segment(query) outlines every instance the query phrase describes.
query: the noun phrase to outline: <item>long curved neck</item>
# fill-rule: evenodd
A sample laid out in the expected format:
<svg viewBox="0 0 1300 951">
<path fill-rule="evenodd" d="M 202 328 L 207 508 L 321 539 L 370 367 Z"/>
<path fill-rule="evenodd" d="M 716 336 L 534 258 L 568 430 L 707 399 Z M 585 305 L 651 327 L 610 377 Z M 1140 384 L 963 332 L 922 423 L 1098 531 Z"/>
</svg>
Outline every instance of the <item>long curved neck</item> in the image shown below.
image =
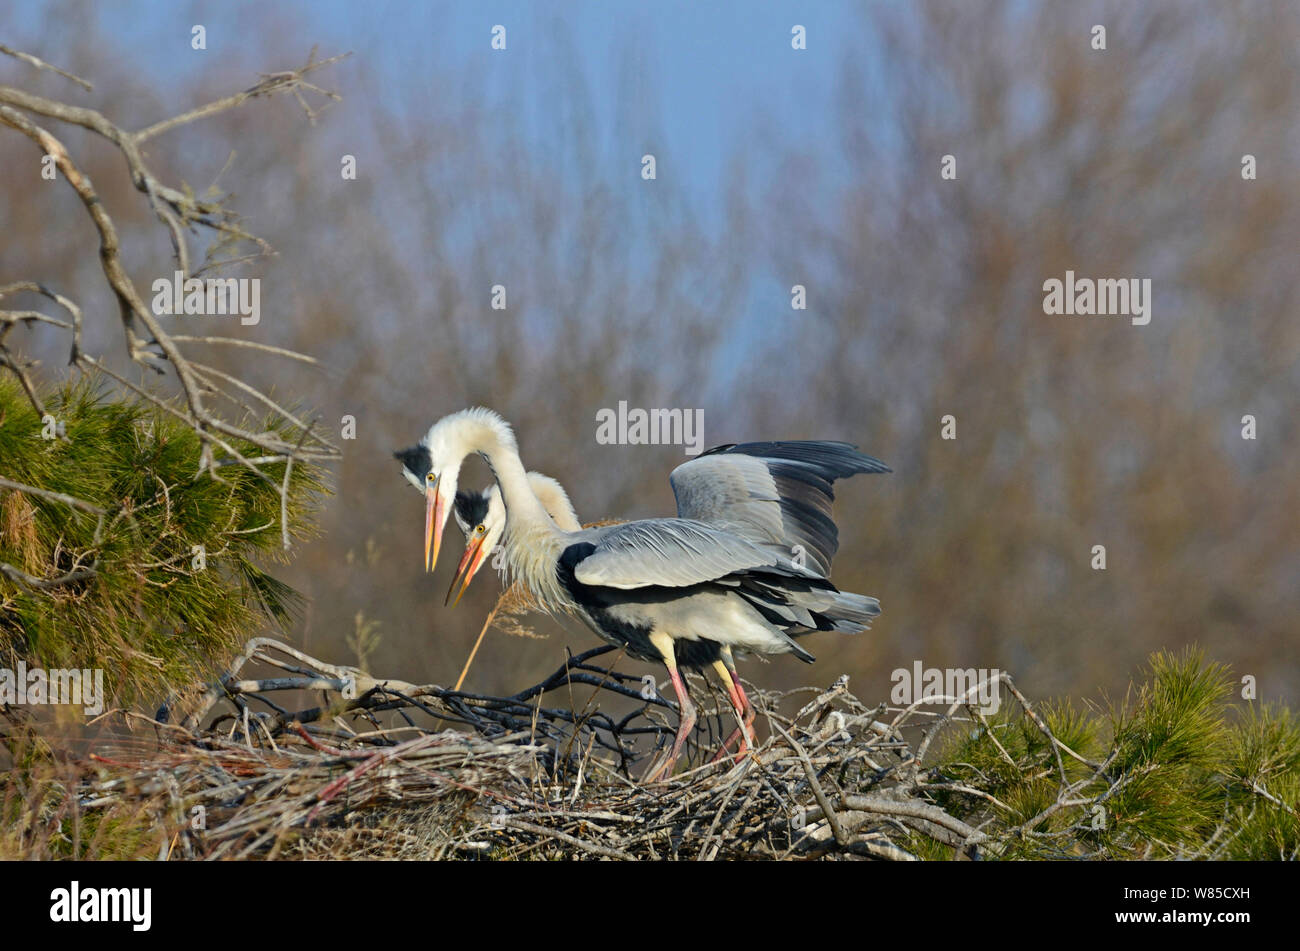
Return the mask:
<svg viewBox="0 0 1300 951">
<path fill-rule="evenodd" d="M 551 522 L 551 518 L 528 482 L 528 475 L 516 449 L 504 443 L 497 433 L 485 427 L 487 438 L 482 440 L 477 450 L 491 468 L 500 488 L 500 499 L 506 503 L 506 512 L 521 522 Z"/>
<path fill-rule="evenodd" d="M 475 429 L 471 442 L 472 449 L 484 457 L 495 475 L 507 513 L 505 544 L 506 559 L 512 574 L 516 574 L 544 610 L 556 614 L 571 609 L 570 601 L 559 583 L 555 568 L 556 561 L 567 544 L 566 535 L 554 522 L 532 489 L 522 462 L 508 430 L 502 431 L 495 425 L 482 424 Z"/>
<path fill-rule="evenodd" d="M 581 530 L 581 523 L 565 490 L 556 480 L 538 473 L 529 472 L 529 485 L 558 528 L 566 532 L 575 532 Z"/>
<path fill-rule="evenodd" d="M 501 496 L 507 510 L 508 521 L 520 529 L 547 529 L 559 536 L 560 531 L 534 492 L 529 482 L 526 470 L 512 440 L 508 440 L 493 426 L 482 423 L 476 426 L 469 443 L 472 449 L 483 456 L 492 470 L 500 488 Z"/>
</svg>

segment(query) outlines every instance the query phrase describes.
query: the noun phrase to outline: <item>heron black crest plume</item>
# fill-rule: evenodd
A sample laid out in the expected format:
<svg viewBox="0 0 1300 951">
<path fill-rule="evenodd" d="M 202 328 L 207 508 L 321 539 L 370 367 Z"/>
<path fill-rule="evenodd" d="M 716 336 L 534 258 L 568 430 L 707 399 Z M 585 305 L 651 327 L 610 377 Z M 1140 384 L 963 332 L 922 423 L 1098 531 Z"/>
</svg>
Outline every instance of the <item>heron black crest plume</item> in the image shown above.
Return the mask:
<svg viewBox="0 0 1300 951">
<path fill-rule="evenodd" d="M 458 517 L 465 525 L 474 526 L 483 523 L 487 516 L 489 508 L 489 499 L 485 493 L 472 490 L 458 490 L 455 497 L 455 510 Z"/>
</svg>

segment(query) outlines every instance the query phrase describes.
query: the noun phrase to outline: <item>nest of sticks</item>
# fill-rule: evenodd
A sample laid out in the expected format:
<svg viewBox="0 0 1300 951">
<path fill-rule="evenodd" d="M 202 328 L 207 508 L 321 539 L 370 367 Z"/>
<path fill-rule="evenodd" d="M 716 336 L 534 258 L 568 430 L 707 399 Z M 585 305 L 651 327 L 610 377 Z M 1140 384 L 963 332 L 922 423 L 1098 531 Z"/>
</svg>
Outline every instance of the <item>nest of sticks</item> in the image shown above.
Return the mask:
<svg viewBox="0 0 1300 951">
<path fill-rule="evenodd" d="M 778 693 L 749 687 L 763 741 L 742 759 L 713 756 L 735 723 L 723 693 L 692 677 L 701 720 L 677 774 L 663 783 L 638 782 L 675 733 L 676 710 L 645 678 L 614 670 L 611 646 L 573 655 L 545 681 L 507 698 L 375 678 L 357 669 L 327 664 L 276 640 L 258 638 L 249 644 L 220 682 L 172 699 L 154 718 L 116 712 L 133 727 L 133 740 L 120 749 L 100 742 L 75 790 L 82 814 L 104 810 L 149 815 L 160 858 L 523 858 L 694 859 L 863 857 L 910 861 L 916 835 L 936 840 L 973 859 L 994 845 L 983 833 L 932 804 L 922 760 L 939 725 L 977 715 L 958 697 L 946 713 L 865 705 L 849 692 L 846 676 L 827 688 Z M 141 724 L 156 730 L 159 742 L 146 752 L 139 741 Z M 274 675 L 249 679 L 245 670 L 258 665 Z"/>
</svg>

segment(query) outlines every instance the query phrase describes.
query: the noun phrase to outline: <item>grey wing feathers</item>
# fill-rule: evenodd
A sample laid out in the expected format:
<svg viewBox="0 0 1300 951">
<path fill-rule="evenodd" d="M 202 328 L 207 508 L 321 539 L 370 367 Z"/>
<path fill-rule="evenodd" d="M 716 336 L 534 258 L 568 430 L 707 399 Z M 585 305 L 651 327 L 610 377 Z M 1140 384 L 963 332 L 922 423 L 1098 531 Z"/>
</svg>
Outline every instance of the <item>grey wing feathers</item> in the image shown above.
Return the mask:
<svg viewBox="0 0 1300 951">
<path fill-rule="evenodd" d="M 742 455 L 725 457 L 702 455 L 677 467 L 669 476 L 677 503 L 678 517 L 702 521 L 744 534 L 749 540 L 778 545 L 784 535 L 784 526 L 779 504 L 780 500 L 773 477 L 762 460 Z"/>
<path fill-rule="evenodd" d="M 626 589 L 654 586 L 683 587 L 715 580 L 735 572 L 758 567 L 779 565 L 786 561 L 777 553 L 764 550 L 742 538 L 701 522 L 679 519 L 646 519 L 608 527 L 597 541 L 594 550 L 575 565 L 575 577 L 581 584 Z"/>
<path fill-rule="evenodd" d="M 831 514 L 834 481 L 860 473 L 891 472 L 883 462 L 858 452 L 850 443 L 828 441 L 783 441 L 719 445 L 676 468 L 670 476 L 680 517 L 701 520 L 736 533 L 757 544 L 776 544 L 788 551 L 800 546 L 808 567 L 827 577 L 832 559 L 838 548 L 838 533 Z"/>
</svg>

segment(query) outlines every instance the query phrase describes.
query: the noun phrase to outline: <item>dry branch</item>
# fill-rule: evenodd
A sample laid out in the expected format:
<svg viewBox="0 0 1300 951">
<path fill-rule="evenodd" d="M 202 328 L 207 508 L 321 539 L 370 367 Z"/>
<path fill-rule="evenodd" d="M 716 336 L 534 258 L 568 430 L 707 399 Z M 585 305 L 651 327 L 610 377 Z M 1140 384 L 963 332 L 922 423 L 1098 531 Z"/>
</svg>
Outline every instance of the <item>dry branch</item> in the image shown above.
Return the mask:
<svg viewBox="0 0 1300 951">
<path fill-rule="evenodd" d="M 255 98 L 285 93 L 295 96 L 313 123 L 319 112 L 304 99 L 304 90 L 338 102 L 339 96 L 308 81 L 305 77 L 342 59 L 345 54 L 317 62 L 314 49 L 300 69 L 267 74 L 246 90 L 134 131 L 125 130 L 96 109 L 46 98 L 11 86 L 0 85 L 0 124 L 27 137 L 52 159 L 62 179 L 78 194 L 98 238 L 102 276 L 115 295 L 129 360 L 161 374 L 170 365 L 185 401 L 182 409 L 106 367 L 104 359 L 83 351 L 83 313 L 75 302 L 37 281 L 17 281 L 0 287 L 0 295 L 30 293 L 52 300 L 71 315 L 71 324 L 31 309 L 0 310 L 0 367 L 14 374 L 40 417 L 46 412 L 29 372 L 33 365 L 12 349 L 8 335 L 17 324 L 49 326 L 70 334 L 70 363 L 83 371 L 102 373 L 142 399 L 183 420 L 201 439 L 200 469 L 216 479 L 219 466 L 232 462 L 245 466 L 275 486 L 280 497 L 284 545 L 288 547 L 289 472 L 274 481 L 262 468 L 267 462 L 320 463 L 339 458 L 337 447 L 262 391 L 234 376 L 190 360 L 181 344 L 222 344 L 256 350 L 316 365 L 313 358 L 271 345 L 219 336 L 168 335 L 149 308 L 121 262 L 119 233 L 95 186 L 60 138 L 33 119 L 38 117 L 89 130 L 113 145 L 123 156 L 133 187 L 142 194 L 171 238 L 175 267 L 185 280 L 192 276 L 189 233 L 203 228 L 268 253 L 269 245 L 244 230 L 236 213 L 218 201 L 200 201 L 186 191 L 166 185 L 152 172 L 141 150 L 142 144 L 176 127 L 217 115 Z M 206 404 L 206 393 L 221 393 L 247 417 L 254 407 L 240 398 L 242 394 L 271 416 L 272 424 L 255 430 L 236 423 Z M 89 90 L 91 84 L 32 55 L 0 46 L 1 52 L 39 69 L 50 69 Z M 251 458 L 235 448 L 236 443 L 254 446 L 264 454 Z M 148 332 L 145 339 L 137 334 L 137 326 Z"/>
<path fill-rule="evenodd" d="M 684 771 L 665 783 L 642 784 L 635 778 L 674 732 L 667 700 L 640 698 L 638 677 L 593 663 L 613 650 L 605 645 L 569 658 L 544 681 L 510 696 L 496 697 L 372 676 L 353 667 L 329 664 L 274 639 L 254 639 L 218 681 L 159 710 L 157 750 L 101 751 L 78 793 L 86 809 L 140 808 L 142 798 L 157 815 L 159 837 L 175 844 L 172 855 L 198 858 L 359 856 L 638 859 L 831 858 L 913 861 L 916 837 L 930 839 L 969 859 L 1000 852 L 1007 837 L 1026 834 L 1023 826 L 993 837 L 943 809 L 934 796 L 959 794 L 988 805 L 986 793 L 951 783 L 929 783 L 921 748 L 904 734 L 926 740 L 945 722 L 979 725 L 979 718 L 905 708 L 884 723 L 885 706 L 869 708 L 854 698 L 844 677 L 787 716 L 796 695 L 749 689 L 772 730 L 740 763 L 708 761 L 731 716 L 725 699 L 695 680 L 701 718 Z M 1057 809 L 1072 805 L 1081 783 L 1061 786 Z M 194 829 L 187 818 L 202 805 L 207 828 Z M 609 711 L 632 700 L 632 710 L 620 718 Z"/>
</svg>

